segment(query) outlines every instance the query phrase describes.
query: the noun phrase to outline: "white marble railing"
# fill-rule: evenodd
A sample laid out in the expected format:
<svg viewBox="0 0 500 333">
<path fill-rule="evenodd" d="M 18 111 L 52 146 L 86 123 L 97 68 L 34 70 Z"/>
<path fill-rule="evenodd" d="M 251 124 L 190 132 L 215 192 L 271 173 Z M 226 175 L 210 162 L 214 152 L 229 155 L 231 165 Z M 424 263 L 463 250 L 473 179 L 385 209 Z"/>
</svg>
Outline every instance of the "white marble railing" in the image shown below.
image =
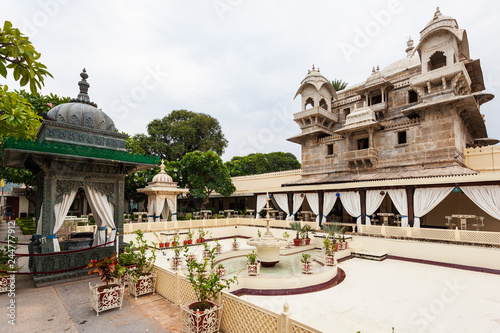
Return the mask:
<svg viewBox="0 0 500 333">
<path fill-rule="evenodd" d="M 214 227 L 232 226 L 245 225 L 266 227 L 267 223 L 265 219 L 245 218 L 236 217 L 234 218 L 210 219 L 192 220 L 165 221 L 159 222 L 124 223 L 124 233 L 127 234 L 132 233 L 140 229 L 145 232 L 154 232 L 180 229 Z M 290 221 L 270 219 L 270 227 L 285 228 L 289 228 Z M 82 232 L 94 231 L 94 225 L 90 225 L 88 226 L 78 226 L 71 231 Z M 319 230 L 319 223 L 315 222 L 307 222 L 301 221 L 302 226 L 309 225 L 314 230 Z"/>
<path fill-rule="evenodd" d="M 401 227 L 370 225 L 371 226 L 361 225 L 360 232 L 362 234 L 378 235 L 390 237 L 402 237 L 420 239 L 436 240 L 483 244 L 500 245 L 500 233 L 498 232 L 451 229 L 413 228 L 409 227 Z"/>
</svg>

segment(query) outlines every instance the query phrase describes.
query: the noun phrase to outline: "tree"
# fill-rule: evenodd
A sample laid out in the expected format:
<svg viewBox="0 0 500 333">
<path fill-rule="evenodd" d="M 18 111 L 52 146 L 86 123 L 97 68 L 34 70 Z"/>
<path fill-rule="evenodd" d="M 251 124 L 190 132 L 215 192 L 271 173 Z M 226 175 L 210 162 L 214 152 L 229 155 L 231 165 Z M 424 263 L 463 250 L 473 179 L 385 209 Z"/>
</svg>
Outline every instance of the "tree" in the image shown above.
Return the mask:
<svg viewBox="0 0 500 333">
<path fill-rule="evenodd" d="M 209 115 L 185 110 L 175 110 L 162 119 L 156 119 L 149 123 L 147 129 L 149 136 L 147 141 L 143 136 L 135 136 L 134 141 L 147 153 L 149 152 L 162 158 L 169 161 L 180 160 L 186 153 L 198 150 L 202 152 L 213 151 L 218 155 L 222 155 L 228 143 L 223 134 L 218 120 Z"/>
<path fill-rule="evenodd" d="M 335 79 L 331 81 L 332 86 L 334 87 L 337 92 L 342 90 L 346 88 L 348 84 L 347 82 L 344 82 L 340 79 Z"/>
<path fill-rule="evenodd" d="M 46 70 L 46 66 L 36 60 L 40 59 L 41 54 L 37 52 L 28 37 L 24 36 L 17 28 L 13 28 L 11 22 L 5 21 L 3 27 L 0 31 L 0 75 L 7 79 L 7 69 L 13 69 L 13 76 L 16 81 L 20 81 L 20 85 L 24 86 L 29 83 L 31 93 L 34 93 L 43 86 L 45 76 L 53 76 Z"/>
<path fill-rule="evenodd" d="M 188 187 L 192 197 L 204 200 L 201 205 L 203 209 L 209 202 L 209 197 L 214 191 L 226 197 L 231 195 L 236 189 L 231 180 L 230 174 L 219 156 L 215 153 L 211 151 L 203 152 L 196 151 L 185 154 L 180 163 L 180 185 Z"/>
<path fill-rule="evenodd" d="M 232 177 L 237 176 L 242 176 L 289 170 L 297 169 L 301 168 L 301 164 L 292 153 L 277 152 L 273 152 L 267 154 L 255 153 L 242 157 L 236 156 L 226 163 L 225 164 Z"/>
</svg>

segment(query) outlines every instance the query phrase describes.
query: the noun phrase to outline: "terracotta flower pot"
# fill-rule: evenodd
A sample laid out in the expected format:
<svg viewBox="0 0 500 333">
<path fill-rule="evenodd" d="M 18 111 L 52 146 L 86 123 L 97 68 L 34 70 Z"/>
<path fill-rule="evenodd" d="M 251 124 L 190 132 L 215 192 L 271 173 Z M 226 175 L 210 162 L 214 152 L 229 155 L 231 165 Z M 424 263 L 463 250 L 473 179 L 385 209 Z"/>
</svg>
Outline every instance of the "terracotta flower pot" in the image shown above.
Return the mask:
<svg viewBox="0 0 500 333">
<path fill-rule="evenodd" d="M 188 245 L 189 243 L 189 241 L 188 240 L 184 240 L 183 243 L 183 245 Z"/>
<path fill-rule="evenodd" d="M 310 245 L 310 243 L 311 239 L 309 238 L 307 238 L 306 241 L 306 245 Z"/>
<path fill-rule="evenodd" d="M 178 245 L 178 242 L 172 242 L 172 247 L 174 247 Z"/>
<path fill-rule="evenodd" d="M 197 239 L 196 242 L 197 243 L 201 243 L 202 240 L 201 239 Z"/>
<path fill-rule="evenodd" d="M 170 242 L 165 242 L 164 245 L 165 249 L 166 248 L 170 247 Z"/>
<path fill-rule="evenodd" d="M 294 244 L 294 246 L 300 246 L 302 241 L 303 240 L 299 239 L 295 238 L 294 240 L 293 238 Z"/>
<path fill-rule="evenodd" d="M 191 240 L 193 239 L 189 239 L 188 242 L 189 245 L 191 245 L 193 241 Z"/>
<path fill-rule="evenodd" d="M 160 249 L 164 248 L 164 243 L 161 243 L 160 241 L 159 246 Z"/>
</svg>

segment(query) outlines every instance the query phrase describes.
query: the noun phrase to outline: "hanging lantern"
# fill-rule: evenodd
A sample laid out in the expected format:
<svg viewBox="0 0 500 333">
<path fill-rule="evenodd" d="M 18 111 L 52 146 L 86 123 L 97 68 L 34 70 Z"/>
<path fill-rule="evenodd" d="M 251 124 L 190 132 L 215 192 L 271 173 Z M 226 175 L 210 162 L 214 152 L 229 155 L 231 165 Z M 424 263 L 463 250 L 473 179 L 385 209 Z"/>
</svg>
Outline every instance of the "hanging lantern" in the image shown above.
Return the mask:
<svg viewBox="0 0 500 333">
<path fill-rule="evenodd" d="M 381 196 L 385 195 L 385 191 L 381 191 L 380 194 Z"/>
<path fill-rule="evenodd" d="M 460 193 L 461 191 L 459 187 L 455 187 L 453 190 L 454 193 Z"/>
<path fill-rule="evenodd" d="M 336 197 L 339 197 L 340 195 L 340 193 L 336 193 Z"/>
</svg>

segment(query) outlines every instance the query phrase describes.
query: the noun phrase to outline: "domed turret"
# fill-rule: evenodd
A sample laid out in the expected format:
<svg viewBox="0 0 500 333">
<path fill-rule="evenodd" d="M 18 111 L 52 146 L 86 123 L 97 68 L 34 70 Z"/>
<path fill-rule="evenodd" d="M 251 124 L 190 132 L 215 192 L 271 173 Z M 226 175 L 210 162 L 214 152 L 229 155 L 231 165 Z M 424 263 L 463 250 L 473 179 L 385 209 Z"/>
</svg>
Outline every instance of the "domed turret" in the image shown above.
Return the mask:
<svg viewBox="0 0 500 333">
<path fill-rule="evenodd" d="M 58 105 L 46 113 L 45 118 L 54 121 L 71 125 L 85 127 L 93 129 L 111 132 L 115 132 L 116 131 L 114 123 L 112 119 L 102 111 L 98 109 L 96 104 L 90 101 L 88 94 L 89 83 L 85 80 L 89 77 L 84 68 L 80 75 L 82 79 L 78 84 L 80 87 L 80 93 L 76 99 L 71 99 L 70 102 Z"/>
<path fill-rule="evenodd" d="M 152 183 L 172 183 L 173 181 L 172 177 L 168 175 L 165 171 L 165 167 L 163 159 L 161 162 L 160 168 L 160 172 L 152 178 Z"/>
</svg>

